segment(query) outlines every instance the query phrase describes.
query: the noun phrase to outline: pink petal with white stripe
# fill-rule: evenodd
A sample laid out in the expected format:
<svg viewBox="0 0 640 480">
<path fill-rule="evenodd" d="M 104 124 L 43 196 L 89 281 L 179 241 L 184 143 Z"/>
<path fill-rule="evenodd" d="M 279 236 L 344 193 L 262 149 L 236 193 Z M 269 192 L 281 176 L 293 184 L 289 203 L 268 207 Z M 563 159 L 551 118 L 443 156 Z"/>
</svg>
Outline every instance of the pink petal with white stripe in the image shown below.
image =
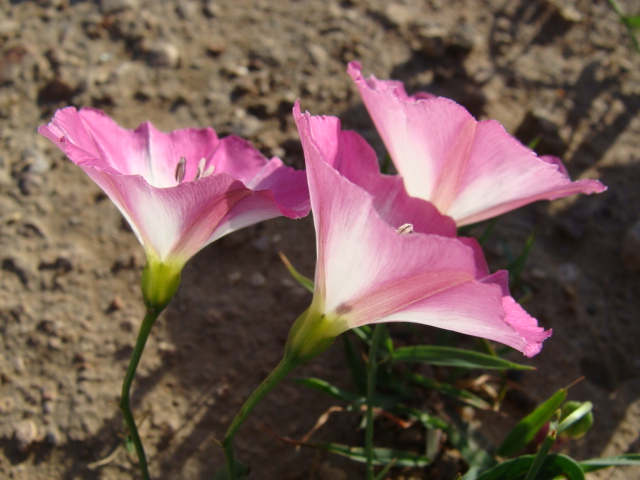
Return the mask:
<svg viewBox="0 0 640 480">
<path fill-rule="evenodd" d="M 228 137 L 220 140 L 213 129 L 184 129 L 166 133 L 158 131 L 147 121 L 134 130 L 123 129 L 100 110 L 68 108 L 57 111 L 50 124 L 39 127 L 39 132 L 51 140 L 96 182 L 114 202 L 128 221 L 148 255 L 162 262 L 173 262 L 181 265 L 207 244 L 234 230 L 281 215 L 297 219 L 309 212 L 308 191 L 304 173 L 285 166 L 276 158 L 268 160 L 247 142 L 237 137 Z"/>
<path fill-rule="evenodd" d="M 585 179 L 572 182 L 560 160 L 554 157 L 540 157 L 507 133 L 500 124 L 492 120 L 477 122 L 462 105 L 442 97 L 429 97 L 422 94 L 408 96 L 401 82 L 391 80 L 381 81 L 372 76 L 366 79 L 362 76 L 359 62 L 351 62 L 348 69 L 399 173 L 403 178 L 409 194 L 433 202 L 441 212 L 453 217 L 458 225 L 465 225 L 493 217 L 537 200 L 551 200 L 578 193 L 589 194 L 603 192 L 607 188 L 596 180 Z"/>
<path fill-rule="evenodd" d="M 504 283 L 505 274 L 488 275 L 483 260 L 478 257 L 479 248 L 472 240 L 457 240 L 451 220 L 437 213 L 428 202 L 412 198 L 400 190 L 389 193 L 379 186 L 387 180 L 371 161 L 372 150 L 363 147 L 363 141 L 350 132 L 340 132 L 338 119 L 330 117 L 316 117 L 301 113 L 297 103 L 294 112 L 304 150 L 317 239 L 316 288 L 309 315 L 330 320 L 335 324 L 325 332 L 333 336 L 354 327 L 372 323 L 392 321 L 408 321 L 425 324 L 500 341 L 531 356 L 540 350 L 542 343 L 550 334 L 539 327 L 534 319 L 513 307 Z M 398 227 L 420 217 L 419 209 L 430 216 L 430 221 L 421 224 L 410 234 L 399 234 Z M 301 344 L 300 335 L 296 334 L 292 343 Z"/>
</svg>

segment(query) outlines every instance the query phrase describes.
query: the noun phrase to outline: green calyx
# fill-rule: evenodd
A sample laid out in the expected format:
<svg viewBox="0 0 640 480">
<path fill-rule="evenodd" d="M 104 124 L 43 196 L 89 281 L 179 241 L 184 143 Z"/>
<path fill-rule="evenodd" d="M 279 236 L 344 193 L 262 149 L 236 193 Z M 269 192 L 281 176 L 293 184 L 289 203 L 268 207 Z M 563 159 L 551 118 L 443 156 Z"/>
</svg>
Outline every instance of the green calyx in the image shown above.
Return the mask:
<svg viewBox="0 0 640 480">
<path fill-rule="evenodd" d="M 328 316 L 317 309 L 313 305 L 300 315 L 291 328 L 285 349 L 285 359 L 298 365 L 305 363 L 322 353 L 331 345 L 337 336 L 347 330 L 339 318 Z"/>
<path fill-rule="evenodd" d="M 148 257 L 147 263 L 142 274 L 141 285 L 144 302 L 146 307 L 153 310 L 164 309 L 178 290 L 180 282 L 182 266 L 170 263 L 164 263 Z"/>
</svg>

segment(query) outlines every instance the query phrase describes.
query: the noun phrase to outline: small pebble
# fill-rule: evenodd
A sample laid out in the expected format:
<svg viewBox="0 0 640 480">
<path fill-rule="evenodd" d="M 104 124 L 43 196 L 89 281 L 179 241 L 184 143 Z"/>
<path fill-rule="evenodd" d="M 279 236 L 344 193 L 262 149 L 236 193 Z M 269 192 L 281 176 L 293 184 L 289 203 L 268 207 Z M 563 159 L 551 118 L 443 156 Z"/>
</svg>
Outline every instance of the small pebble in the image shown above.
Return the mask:
<svg viewBox="0 0 640 480">
<path fill-rule="evenodd" d="M 43 185 L 43 181 L 41 177 L 28 173 L 21 175 L 18 186 L 22 195 L 28 196 L 36 194 L 40 192 Z"/>
<path fill-rule="evenodd" d="M 40 440 L 38 434 L 38 429 L 34 421 L 30 419 L 19 421 L 14 427 L 14 438 L 17 444 L 18 450 L 23 453 L 27 451 L 36 443 Z"/>
<path fill-rule="evenodd" d="M 45 442 L 49 445 L 53 446 L 57 446 L 61 444 L 62 443 L 61 436 L 60 432 L 55 428 L 51 427 L 50 426 L 45 435 Z"/>
<path fill-rule="evenodd" d="M 236 283 L 241 280 L 242 276 L 242 273 L 239 271 L 234 271 L 236 272 L 232 272 L 228 275 L 228 279 L 231 284 Z"/>
<path fill-rule="evenodd" d="M 266 284 L 266 280 L 265 276 L 258 272 L 254 272 L 256 273 L 253 273 L 250 279 L 251 286 L 252 285 L 258 287 L 263 286 Z"/>
<path fill-rule="evenodd" d="M 581 272 L 577 265 L 570 263 L 564 263 L 558 267 L 556 272 L 559 282 L 563 285 L 570 284 L 574 282 L 581 277 Z"/>
<path fill-rule="evenodd" d="M 115 295 L 113 299 L 109 305 L 106 312 L 110 313 L 121 310 L 125 307 L 124 301 L 122 299 L 119 295 Z"/>
<path fill-rule="evenodd" d="M 430 58 L 441 58 L 445 53 L 449 40 L 447 31 L 441 26 L 437 24 L 425 23 L 418 27 L 416 33 L 419 43 L 421 52 L 426 56 Z"/>
<path fill-rule="evenodd" d="M 175 44 L 165 41 L 156 41 L 145 47 L 147 62 L 151 67 L 158 67 L 177 68 L 180 63 L 180 50 Z"/>
<path fill-rule="evenodd" d="M 25 165 L 25 169 L 30 172 L 36 174 L 41 174 L 45 173 L 49 171 L 51 167 L 49 160 L 38 150 L 27 148 L 22 153 L 22 161 Z"/>
<path fill-rule="evenodd" d="M 415 13 L 407 7 L 391 1 L 387 6 L 384 12 L 387 21 L 392 25 L 400 29 L 403 29 L 410 25 L 415 19 Z"/>
<path fill-rule="evenodd" d="M 103 13 L 108 14 L 112 14 L 122 10 L 129 9 L 134 9 L 138 6 L 138 2 L 135 0 L 101 0 L 101 9 Z"/>
<path fill-rule="evenodd" d="M 266 252 L 268 250 L 269 246 L 269 239 L 266 235 L 262 235 L 252 242 L 252 247 L 258 251 L 262 252 Z"/>
<path fill-rule="evenodd" d="M 58 351 L 62 349 L 62 341 L 60 338 L 56 337 L 50 337 L 48 340 L 48 348 L 53 351 Z"/>
</svg>

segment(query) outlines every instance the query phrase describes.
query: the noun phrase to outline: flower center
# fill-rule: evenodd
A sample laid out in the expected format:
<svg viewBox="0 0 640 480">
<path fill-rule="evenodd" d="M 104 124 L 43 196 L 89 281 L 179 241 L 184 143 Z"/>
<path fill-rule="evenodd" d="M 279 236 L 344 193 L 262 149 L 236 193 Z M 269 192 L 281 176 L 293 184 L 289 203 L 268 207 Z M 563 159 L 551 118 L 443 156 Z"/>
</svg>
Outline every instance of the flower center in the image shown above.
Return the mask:
<svg viewBox="0 0 640 480">
<path fill-rule="evenodd" d="M 196 174 L 193 180 L 197 180 L 209 176 L 214 173 L 215 169 L 215 165 L 212 164 L 207 167 L 206 164 L 206 158 L 202 157 L 199 162 L 197 169 Z M 181 156 L 179 161 L 176 165 L 174 176 L 175 180 L 178 185 L 182 183 L 185 178 L 186 174 L 186 165 L 187 161 L 185 156 Z"/>
</svg>

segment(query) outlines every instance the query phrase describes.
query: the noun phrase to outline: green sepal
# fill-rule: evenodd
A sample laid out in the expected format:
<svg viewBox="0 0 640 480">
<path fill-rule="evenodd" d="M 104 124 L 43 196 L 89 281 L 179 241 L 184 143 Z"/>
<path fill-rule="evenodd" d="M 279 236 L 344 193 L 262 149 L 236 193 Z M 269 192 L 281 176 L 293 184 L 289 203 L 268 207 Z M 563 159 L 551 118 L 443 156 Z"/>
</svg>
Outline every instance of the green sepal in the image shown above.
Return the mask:
<svg viewBox="0 0 640 480">
<path fill-rule="evenodd" d="M 290 331 L 288 339 L 285 347 L 285 359 L 297 365 L 306 363 L 325 351 L 334 341 L 337 336 L 347 330 L 337 318 L 332 318 L 321 312 L 313 305 L 303 312 L 294 323 Z"/>
<path fill-rule="evenodd" d="M 173 263 L 164 263 L 148 257 L 147 263 L 142 273 L 141 284 L 143 298 L 145 305 L 148 309 L 161 310 L 165 308 L 178 290 L 180 284 L 182 265 L 178 265 Z"/>
</svg>

